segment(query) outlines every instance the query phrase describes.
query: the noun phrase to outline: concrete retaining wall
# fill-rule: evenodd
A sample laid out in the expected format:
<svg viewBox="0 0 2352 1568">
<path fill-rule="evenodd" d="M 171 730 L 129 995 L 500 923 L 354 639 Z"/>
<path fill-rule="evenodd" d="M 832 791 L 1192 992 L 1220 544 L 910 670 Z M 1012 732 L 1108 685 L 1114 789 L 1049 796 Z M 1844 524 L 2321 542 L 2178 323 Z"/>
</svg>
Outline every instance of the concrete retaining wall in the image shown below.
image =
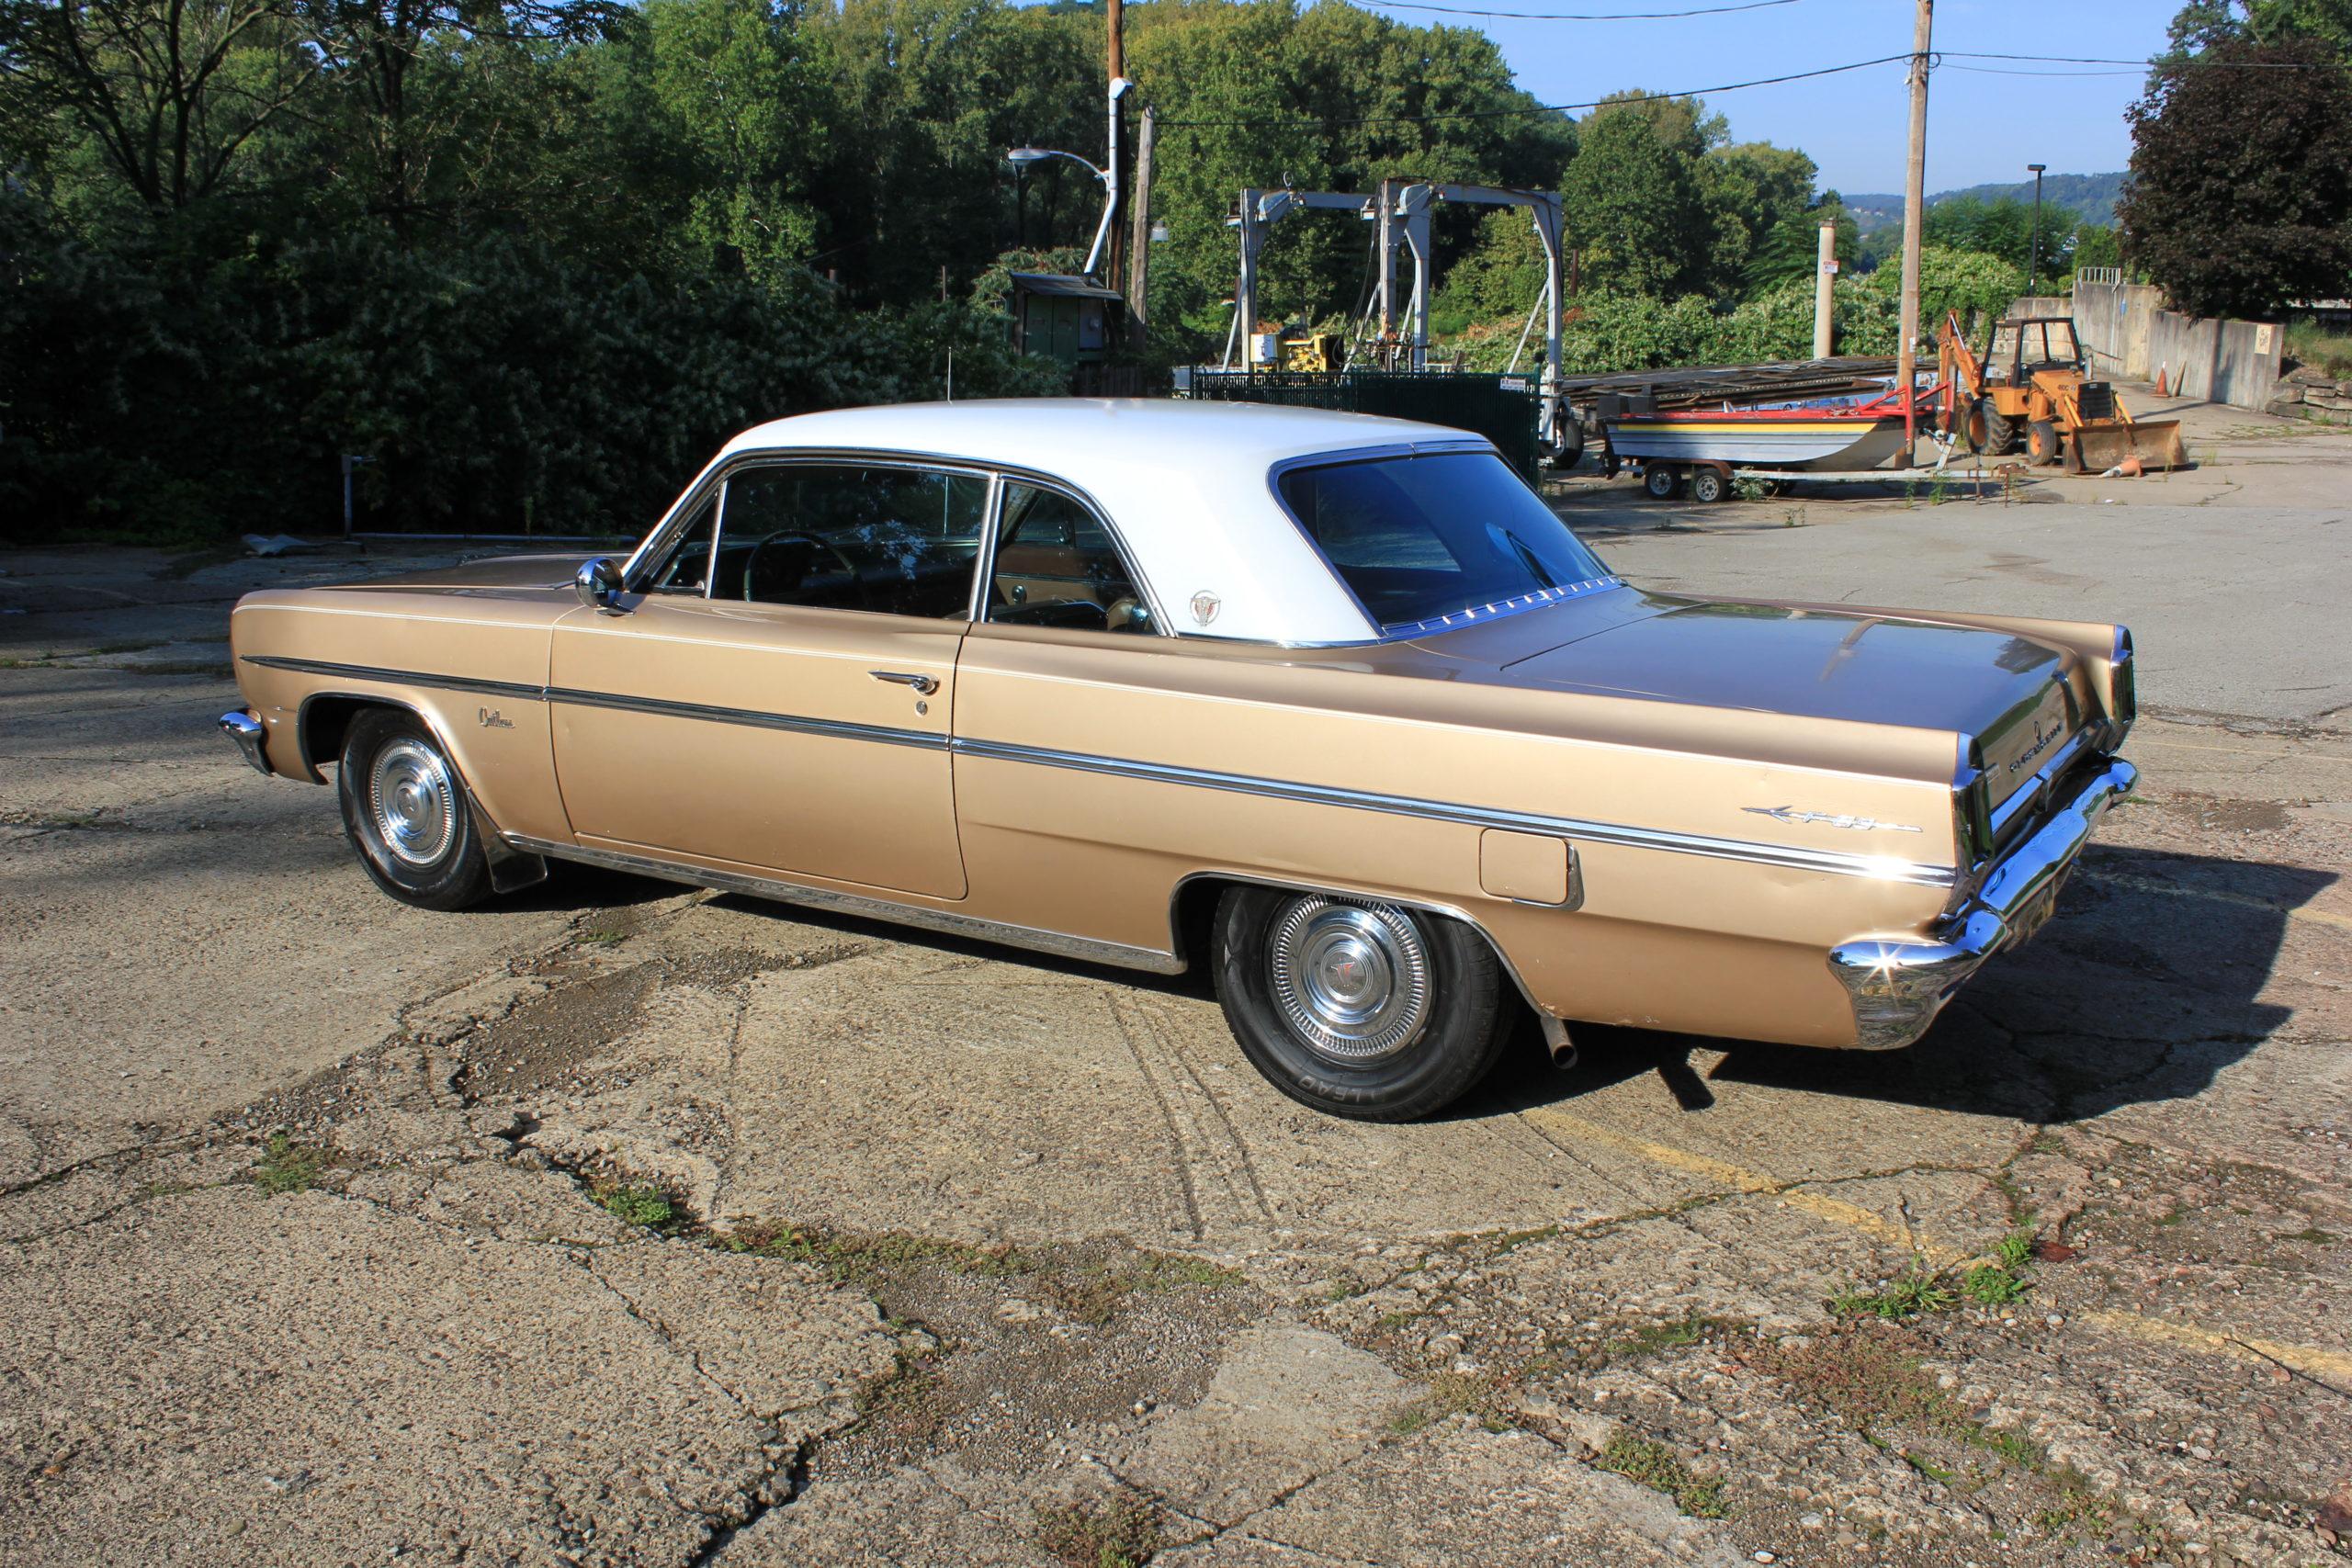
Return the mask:
<svg viewBox="0 0 2352 1568">
<path fill-rule="evenodd" d="M 2090 353 L 2095 371 L 2132 379 L 2153 380 L 2161 368 L 2174 395 L 2257 410 L 2269 400 L 2282 370 L 2284 329 L 2275 324 L 2189 317 L 2162 309 L 2163 292 L 2150 286 L 2077 283 L 2073 298 L 2073 315 L 2080 339 Z"/>
</svg>

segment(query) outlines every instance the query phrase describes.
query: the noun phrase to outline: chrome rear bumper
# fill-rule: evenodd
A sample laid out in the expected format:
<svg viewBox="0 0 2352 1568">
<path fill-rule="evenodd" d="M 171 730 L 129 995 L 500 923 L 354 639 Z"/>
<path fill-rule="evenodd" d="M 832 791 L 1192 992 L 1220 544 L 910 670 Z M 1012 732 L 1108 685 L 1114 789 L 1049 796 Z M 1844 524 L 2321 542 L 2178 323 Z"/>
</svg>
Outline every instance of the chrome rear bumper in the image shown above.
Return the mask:
<svg viewBox="0 0 2352 1568">
<path fill-rule="evenodd" d="M 1829 967 L 1849 994 L 1856 1023 L 1858 1049 L 1894 1049 L 1911 1044 L 1925 1032 L 1951 994 L 1994 953 L 2029 942 L 2052 911 L 2057 892 L 2107 809 L 2133 788 L 2138 772 L 2131 763 L 2113 758 L 2061 798 L 2045 825 L 2018 845 L 1994 867 L 1969 903 L 1950 920 L 1942 942 L 1869 938 L 1842 944 L 1829 953 Z"/>
<path fill-rule="evenodd" d="M 266 776 L 275 773 L 266 753 L 266 731 L 261 722 L 245 710 L 234 710 L 220 716 L 218 727 L 235 742 L 247 762 Z"/>
</svg>

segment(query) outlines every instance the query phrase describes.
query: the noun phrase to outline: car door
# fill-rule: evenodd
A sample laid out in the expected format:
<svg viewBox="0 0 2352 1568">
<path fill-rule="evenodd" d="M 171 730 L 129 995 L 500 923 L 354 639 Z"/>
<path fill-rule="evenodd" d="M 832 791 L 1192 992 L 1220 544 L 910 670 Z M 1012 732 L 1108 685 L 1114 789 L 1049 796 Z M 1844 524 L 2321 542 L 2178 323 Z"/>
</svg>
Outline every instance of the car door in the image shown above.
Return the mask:
<svg viewBox="0 0 2352 1568">
<path fill-rule="evenodd" d="M 739 464 L 650 552 L 611 613 L 583 609 L 564 617 L 554 632 L 549 684 L 558 775 L 572 829 L 583 844 L 654 850 L 826 880 L 955 900 L 964 895 L 948 750 L 956 649 L 966 628 L 992 480 L 983 473 L 910 464 L 772 460 Z"/>
</svg>

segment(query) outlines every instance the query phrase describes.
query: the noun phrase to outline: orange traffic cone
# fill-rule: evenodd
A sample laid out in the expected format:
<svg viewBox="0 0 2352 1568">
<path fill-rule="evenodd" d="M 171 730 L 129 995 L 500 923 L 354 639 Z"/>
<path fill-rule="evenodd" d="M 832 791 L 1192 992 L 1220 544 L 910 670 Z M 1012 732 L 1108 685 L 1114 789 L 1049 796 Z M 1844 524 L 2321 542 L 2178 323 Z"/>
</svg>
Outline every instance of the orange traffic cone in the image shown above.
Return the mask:
<svg viewBox="0 0 2352 1568">
<path fill-rule="evenodd" d="M 2170 397 L 2167 383 L 2168 362 L 2160 365 L 2159 372 L 2154 383 L 2154 394 L 2159 397 Z"/>
</svg>

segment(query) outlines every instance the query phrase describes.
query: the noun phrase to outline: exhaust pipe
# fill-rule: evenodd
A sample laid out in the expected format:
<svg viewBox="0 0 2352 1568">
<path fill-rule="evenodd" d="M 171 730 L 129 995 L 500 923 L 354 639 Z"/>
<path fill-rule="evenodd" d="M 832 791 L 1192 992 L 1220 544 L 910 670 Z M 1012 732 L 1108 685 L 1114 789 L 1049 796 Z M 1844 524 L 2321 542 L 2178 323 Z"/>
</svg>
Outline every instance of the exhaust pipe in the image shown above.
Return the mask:
<svg viewBox="0 0 2352 1568">
<path fill-rule="evenodd" d="M 1574 1068 L 1578 1059 L 1578 1053 L 1563 1021 L 1538 1009 L 1536 1015 L 1555 1069 L 1565 1071 Z"/>
</svg>

